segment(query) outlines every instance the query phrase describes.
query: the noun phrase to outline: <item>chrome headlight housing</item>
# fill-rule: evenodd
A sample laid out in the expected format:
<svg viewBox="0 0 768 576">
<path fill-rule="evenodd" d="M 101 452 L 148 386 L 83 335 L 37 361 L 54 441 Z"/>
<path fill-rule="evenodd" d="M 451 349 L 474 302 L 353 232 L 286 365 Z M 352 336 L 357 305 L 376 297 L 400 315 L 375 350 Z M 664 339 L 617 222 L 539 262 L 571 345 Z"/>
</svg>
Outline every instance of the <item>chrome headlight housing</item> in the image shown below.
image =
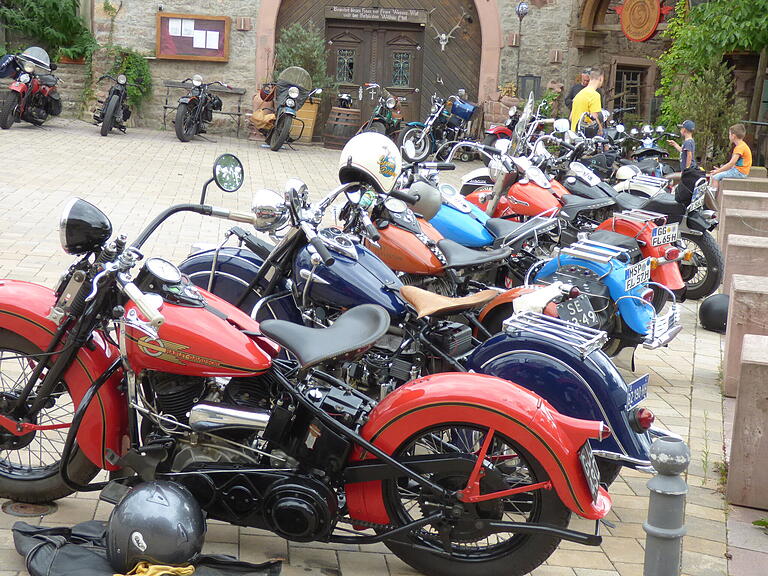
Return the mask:
<svg viewBox="0 0 768 576">
<path fill-rule="evenodd" d="M 438 109 L 438 106 L 435 104 L 434 103 L 431 107 L 430 112 L 432 114 L 436 113 Z"/>
<path fill-rule="evenodd" d="M 125 85 L 127 82 L 127 77 L 123 74 L 121 74 L 117 76 L 117 83 L 123 85 Z"/>
<path fill-rule="evenodd" d="M 253 225 L 259 232 L 269 232 L 274 231 L 283 226 L 288 221 L 288 208 L 283 197 L 275 191 L 267 189 L 255 191 L 252 202 L 252 212 L 257 216 L 257 222 Z"/>
<path fill-rule="evenodd" d="M 287 98 L 285 102 L 286 106 L 291 107 L 295 107 L 295 100 L 292 98 Z"/>
<path fill-rule="evenodd" d="M 203 82 L 203 79 L 201 75 L 197 74 L 195 74 L 192 78 L 192 84 L 197 87 L 201 86 Z"/>
<path fill-rule="evenodd" d="M 388 109 L 392 109 L 396 106 L 396 101 L 394 97 L 388 97 L 386 101 L 386 106 Z"/>
<path fill-rule="evenodd" d="M 298 98 L 299 94 L 299 88 L 295 86 L 291 86 L 288 90 L 288 96 L 293 99 Z"/>
<path fill-rule="evenodd" d="M 111 223 L 106 215 L 94 205 L 80 198 L 72 198 L 65 206 L 59 221 L 59 231 L 62 248 L 69 254 L 78 255 L 94 251 L 101 247 L 109 238 L 112 232 Z"/>
<path fill-rule="evenodd" d="M 23 73 L 18 77 L 18 81 L 25 84 L 29 82 L 31 78 L 30 74 L 26 73 Z"/>
</svg>

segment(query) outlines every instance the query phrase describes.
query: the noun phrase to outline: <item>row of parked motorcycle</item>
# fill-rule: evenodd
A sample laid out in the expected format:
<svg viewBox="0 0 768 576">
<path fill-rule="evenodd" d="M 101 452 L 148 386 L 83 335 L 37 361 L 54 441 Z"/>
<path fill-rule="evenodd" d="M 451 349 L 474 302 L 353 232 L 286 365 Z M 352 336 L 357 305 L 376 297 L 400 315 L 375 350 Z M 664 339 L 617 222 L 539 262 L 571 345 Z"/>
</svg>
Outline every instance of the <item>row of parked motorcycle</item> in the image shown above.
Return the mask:
<svg viewBox="0 0 768 576">
<path fill-rule="evenodd" d="M 601 522 L 611 508 L 608 490 L 623 466 L 650 472 L 649 448 L 654 437 L 673 435 L 655 424 L 653 412 L 644 407 L 649 376 L 626 381 L 609 356 L 624 349 L 664 347 L 681 330 L 677 301 L 684 295 L 686 266 L 703 267 L 682 239 L 707 234 L 715 219 L 701 207 L 706 187 L 642 197 L 637 190 L 619 193 L 577 161 L 589 150 L 603 152 L 606 142 L 568 133 L 562 122 L 542 118 L 528 101 L 515 126 L 516 139 L 489 146 L 464 140 L 452 146 L 443 162 L 404 162 L 400 148 L 383 134 L 363 133 L 350 140 L 338 159 L 339 186 L 314 202 L 305 183 L 290 179 L 283 192 L 255 191 L 250 214 L 206 204 L 209 183 L 233 193 L 244 183 L 243 165 L 231 154 L 219 157 L 199 202 L 167 207 L 134 240 L 114 233 L 106 213 L 80 198 L 67 202 L 59 224 L 63 250 L 77 257 L 54 289 L 8 279 L 0 283 L 0 349 L 3 359 L 0 398 L 0 497 L 27 502 L 49 501 L 79 491 L 126 489 L 150 479 L 174 481 L 187 489 L 213 519 L 269 530 L 289 540 L 364 544 L 382 542 L 412 567 L 428 575 L 526 574 L 544 562 L 562 540 L 599 546 Z M 143 254 L 142 247 L 162 223 L 181 211 L 234 221 L 222 244 L 195 247 L 180 265 Z M 459 192 L 439 179 L 463 148 L 488 157 L 488 166 L 466 176 Z M 568 528 L 571 513 L 596 522 L 591 532 Z M 93 482 L 100 469 L 114 472 L 111 482 Z M 578 195 L 580 190 L 605 193 L 598 199 Z M 404 142 L 407 155 L 416 144 Z"/>
</svg>

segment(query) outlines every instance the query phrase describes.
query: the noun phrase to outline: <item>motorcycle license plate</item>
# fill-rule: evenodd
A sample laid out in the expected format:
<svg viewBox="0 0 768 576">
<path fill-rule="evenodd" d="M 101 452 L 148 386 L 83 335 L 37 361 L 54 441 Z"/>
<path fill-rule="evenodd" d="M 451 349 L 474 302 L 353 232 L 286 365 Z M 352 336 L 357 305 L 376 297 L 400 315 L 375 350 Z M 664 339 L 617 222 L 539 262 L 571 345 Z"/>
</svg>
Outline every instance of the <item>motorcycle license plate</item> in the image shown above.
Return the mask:
<svg viewBox="0 0 768 576">
<path fill-rule="evenodd" d="M 594 502 L 597 498 L 599 488 L 600 476 L 594 456 L 589 442 L 586 442 L 583 447 L 579 450 L 579 459 L 590 489 L 592 496 Z"/>
<path fill-rule="evenodd" d="M 646 259 L 627 267 L 625 271 L 625 291 L 628 291 L 650 280 L 651 264 L 650 258 L 646 258 Z"/>
<path fill-rule="evenodd" d="M 597 327 L 599 324 L 599 320 L 592 306 L 588 296 L 585 293 L 575 298 L 568 300 L 557 305 L 557 310 L 559 318 L 568 322 L 590 327 Z"/>
<path fill-rule="evenodd" d="M 690 203 L 687 211 L 692 212 L 700 209 L 704 206 L 706 195 L 707 194 L 701 193 L 698 197 Z"/>
<path fill-rule="evenodd" d="M 628 384 L 627 400 L 626 405 L 626 410 L 629 411 L 643 401 L 647 396 L 647 392 L 649 380 L 649 375 L 647 374 Z"/>
<path fill-rule="evenodd" d="M 679 225 L 676 223 L 666 225 L 654 228 L 652 232 L 652 246 L 655 247 L 675 242 L 680 239 Z"/>
</svg>

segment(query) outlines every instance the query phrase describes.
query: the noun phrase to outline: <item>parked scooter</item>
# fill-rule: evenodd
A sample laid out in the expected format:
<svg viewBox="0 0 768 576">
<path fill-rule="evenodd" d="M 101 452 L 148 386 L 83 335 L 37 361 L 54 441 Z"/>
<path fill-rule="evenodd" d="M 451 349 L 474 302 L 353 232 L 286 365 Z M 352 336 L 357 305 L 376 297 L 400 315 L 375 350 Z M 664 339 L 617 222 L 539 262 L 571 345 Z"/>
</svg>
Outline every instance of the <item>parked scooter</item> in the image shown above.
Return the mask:
<svg viewBox="0 0 768 576">
<path fill-rule="evenodd" d="M 357 133 L 368 132 L 372 132 L 383 134 L 396 141 L 399 133 L 402 118 L 401 114 L 400 103 L 406 100 L 405 98 L 392 96 L 388 91 L 376 83 L 365 83 L 364 87 L 369 91 L 372 102 L 378 95 L 378 103 L 374 108 L 370 117 L 361 127 Z M 363 94 L 363 85 L 360 88 L 360 100 L 362 100 Z"/>
<path fill-rule="evenodd" d="M 9 87 L 10 92 L 6 96 L 0 111 L 0 128 L 9 129 L 16 122 L 24 121 L 40 127 L 50 116 L 59 116 L 62 111 L 61 97 L 57 89 L 60 79 L 51 73 L 57 69 L 56 64 L 50 62 L 50 58 L 46 51 L 38 47 L 30 47 L 14 57 L 15 63 L 6 62 L 8 69 L 17 69 L 15 80 Z"/>
<path fill-rule="evenodd" d="M 228 84 L 218 81 L 204 84 L 202 76 L 196 74 L 191 78 L 187 78 L 183 82 L 192 82 L 192 87 L 188 94 L 179 99 L 177 110 L 174 122 L 177 138 L 183 142 L 189 142 L 196 134 L 206 133 L 206 127 L 213 119 L 213 112 L 222 110 L 222 100 L 217 95 L 210 92 L 209 86 L 219 85 L 225 88 L 229 88 Z"/>
<path fill-rule="evenodd" d="M 100 132 L 102 136 L 107 136 L 114 127 L 124 133 L 126 132 L 125 122 L 131 117 L 131 111 L 127 103 L 127 86 L 141 86 L 138 84 L 128 83 L 125 74 L 119 74 L 116 78 L 109 75 L 102 76 L 98 81 L 108 78 L 116 83 L 110 89 L 105 99 L 101 102 L 103 106 L 95 111 L 93 116 L 96 124 L 101 124 L 101 128 Z"/>
<path fill-rule="evenodd" d="M 277 151 L 286 143 L 300 138 L 305 127 L 303 120 L 297 117 L 297 112 L 308 100 L 312 102 L 312 96 L 319 96 L 323 93 L 321 88 L 312 89 L 312 80 L 310 74 L 302 68 L 297 66 L 292 66 L 282 71 L 270 92 L 270 97 L 265 101 L 273 101 L 275 118 L 271 128 L 263 132 L 272 151 Z M 290 133 L 294 121 L 301 122 L 301 131 L 295 139 L 291 138 Z M 347 103 L 351 105 L 351 98 L 344 98 Z M 349 95 L 339 95 L 339 100 L 343 96 Z"/>
<path fill-rule="evenodd" d="M 539 566 L 563 539 L 593 546 L 600 545 L 599 521 L 610 512 L 611 498 L 601 485 L 590 441 L 606 441 L 612 430 L 603 422 L 564 417 L 534 393 L 501 378 L 469 373 L 437 374 L 411 381 L 379 404 L 329 374 L 341 361 L 358 358 L 387 332 L 390 316 L 377 305 L 358 306 L 340 315 L 332 327 L 313 329 L 278 320 L 257 322 L 214 295 L 190 284 L 175 266 L 160 258 L 149 258 L 138 271 L 142 245 L 160 224 L 177 212 L 190 212 L 253 224 L 263 217 L 201 204 L 180 204 L 164 210 L 130 246 L 125 235 L 109 241 L 113 227 L 105 214 L 84 200 L 74 199 L 67 204 L 61 219 L 62 248 L 77 257 L 54 291 L 36 284 L 5 279 L 0 287 L 0 346 L 3 350 L 3 390 L 0 399 L 0 496 L 23 502 L 51 501 L 78 491 L 102 490 L 109 482 L 91 482 L 101 470 L 114 472 L 123 486 L 151 480 L 170 480 L 185 486 L 211 519 L 268 530 L 288 540 L 364 544 L 382 542 L 412 567 L 428 575 L 505 573 L 521 576 Z M 242 166 L 231 156 L 217 160 L 213 178 L 229 191 L 242 184 Z M 596 522 L 593 533 L 568 528 L 571 512 Z M 330 254 L 322 243 L 315 242 L 319 258 L 329 264 Z M 299 207 L 303 199 L 289 196 L 285 201 Z M 291 359 L 277 357 L 282 347 Z M 622 400 L 632 401 L 622 388 Z"/>
</svg>

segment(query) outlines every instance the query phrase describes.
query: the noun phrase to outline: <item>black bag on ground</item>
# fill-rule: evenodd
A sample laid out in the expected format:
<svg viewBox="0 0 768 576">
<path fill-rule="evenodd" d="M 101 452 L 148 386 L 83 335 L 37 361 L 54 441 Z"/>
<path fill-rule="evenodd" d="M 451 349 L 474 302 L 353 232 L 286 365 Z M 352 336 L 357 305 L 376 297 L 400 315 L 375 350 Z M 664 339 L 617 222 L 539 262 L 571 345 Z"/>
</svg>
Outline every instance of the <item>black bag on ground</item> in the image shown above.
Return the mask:
<svg viewBox="0 0 768 576">
<path fill-rule="evenodd" d="M 63 527 L 45 527 L 35 526 L 22 522 L 16 522 L 12 529 L 15 548 L 25 559 L 25 566 L 31 576 L 70 576 L 74 574 L 81 576 L 111 576 L 115 573 L 106 557 L 106 522 L 96 521 L 87 521 L 71 528 Z M 278 576 L 282 570 L 280 560 L 266 562 L 258 565 L 239 561 L 229 556 L 221 555 L 201 555 L 195 565 L 195 576 Z"/>
</svg>

